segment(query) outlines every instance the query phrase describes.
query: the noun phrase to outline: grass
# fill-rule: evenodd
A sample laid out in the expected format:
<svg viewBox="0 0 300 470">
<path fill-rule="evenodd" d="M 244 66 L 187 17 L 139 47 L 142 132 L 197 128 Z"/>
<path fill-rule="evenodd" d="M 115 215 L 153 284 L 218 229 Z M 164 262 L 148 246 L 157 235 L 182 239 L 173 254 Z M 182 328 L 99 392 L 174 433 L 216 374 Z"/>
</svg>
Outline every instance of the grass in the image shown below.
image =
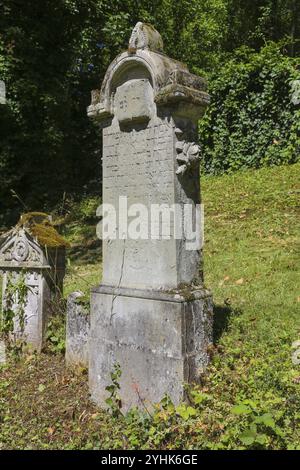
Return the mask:
<svg viewBox="0 0 300 470">
<path fill-rule="evenodd" d="M 299 244 L 299 222 L 300 164 L 246 171 L 220 177 L 202 177 L 202 192 L 206 215 L 205 282 L 213 291 L 215 306 L 215 342 L 211 363 L 200 388 L 189 389 L 190 403 L 176 408 L 165 399 L 151 417 L 134 412 L 126 416 L 113 417 L 107 412 L 95 408 L 88 400 L 87 378 L 83 371 L 65 371 L 62 355 L 46 353 L 27 357 L 18 363 L 2 368 L 0 391 L 0 448 L 177 448 L 242 449 L 246 448 L 287 449 L 299 448 L 300 436 L 299 422 L 300 382 L 300 366 L 292 362 L 292 343 L 300 339 Z M 75 289 L 87 290 L 100 281 L 101 269 L 93 253 L 86 263 L 72 256 L 65 286 L 66 294 Z M 72 236 L 75 230 L 73 221 Z"/>
</svg>

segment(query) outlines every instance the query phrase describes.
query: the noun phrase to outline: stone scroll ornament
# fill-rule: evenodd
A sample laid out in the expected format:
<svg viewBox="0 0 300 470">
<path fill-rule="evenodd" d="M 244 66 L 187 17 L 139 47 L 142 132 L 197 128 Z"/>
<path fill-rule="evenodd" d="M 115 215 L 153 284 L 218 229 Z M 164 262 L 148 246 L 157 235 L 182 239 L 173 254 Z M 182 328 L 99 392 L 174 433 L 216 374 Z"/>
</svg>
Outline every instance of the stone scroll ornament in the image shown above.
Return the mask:
<svg viewBox="0 0 300 470">
<path fill-rule="evenodd" d="M 176 145 L 176 149 L 177 155 L 176 159 L 179 165 L 176 171 L 176 175 L 183 175 L 191 169 L 195 167 L 200 160 L 200 146 L 194 142 L 188 142 L 185 138 L 185 134 L 181 129 L 177 128 L 175 132 L 179 140 L 177 141 Z"/>
<path fill-rule="evenodd" d="M 163 52 L 163 43 L 162 39 L 160 35 L 151 25 L 142 23 L 143 22 L 138 22 L 134 28 L 132 32 L 131 36 L 129 40 L 128 49 L 129 53 L 135 53 L 139 49 L 151 49 L 152 51 Z"/>
<path fill-rule="evenodd" d="M 22 238 L 17 239 L 14 246 L 13 252 L 13 256 L 16 261 L 26 261 L 28 257 L 29 253 L 29 245 L 27 239 L 24 237 L 20 237 Z"/>
</svg>

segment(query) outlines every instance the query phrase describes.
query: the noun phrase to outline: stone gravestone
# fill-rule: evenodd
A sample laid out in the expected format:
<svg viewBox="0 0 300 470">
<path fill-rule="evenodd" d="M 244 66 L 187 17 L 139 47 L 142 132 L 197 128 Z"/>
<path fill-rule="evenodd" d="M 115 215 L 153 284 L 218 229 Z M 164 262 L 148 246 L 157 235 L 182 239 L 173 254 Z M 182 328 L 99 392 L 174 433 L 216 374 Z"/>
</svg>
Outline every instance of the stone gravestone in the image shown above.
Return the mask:
<svg viewBox="0 0 300 470">
<path fill-rule="evenodd" d="M 90 313 L 85 301 L 85 297 L 83 293 L 78 291 L 72 293 L 68 296 L 67 305 L 66 334 L 66 348 L 65 357 L 67 366 L 75 366 L 88 367 L 89 349 L 88 339 L 89 337 L 89 325 Z"/>
<path fill-rule="evenodd" d="M 184 382 L 197 382 L 208 362 L 208 348 L 212 340 L 212 296 L 203 286 L 201 245 L 187 236 L 193 227 L 200 232 L 202 228 L 196 209 L 200 203 L 199 162 L 200 150 L 197 144 L 197 123 L 209 102 L 205 80 L 190 73 L 185 65 L 164 55 L 161 35 L 150 25 L 138 23 L 132 33 L 127 51 L 118 56 L 111 64 L 106 73 L 101 90 L 92 92 L 92 102 L 88 109 L 88 115 L 97 121 L 103 130 L 103 202 L 116 210 L 116 218 L 108 217 L 103 213 L 102 229 L 115 219 L 115 227 L 103 241 L 103 278 L 100 286 L 92 289 L 89 364 L 89 385 L 93 400 L 103 406 L 108 395 L 105 388 L 111 381 L 110 375 L 116 363 L 121 364 L 120 395 L 125 410 L 133 406 L 146 406 L 161 399 L 167 393 L 176 404 L 184 397 Z M 164 210 L 176 204 L 171 220 L 163 214 Z M 151 220 L 151 226 L 145 222 L 147 214 Z"/>
<path fill-rule="evenodd" d="M 62 294 L 63 282 L 65 271 L 65 247 L 67 243 L 57 232 L 47 214 L 37 213 L 30 213 L 22 216 L 18 224 L 1 238 L 0 253 L 0 272 L 3 276 L 2 303 L 2 313 L 9 308 L 16 312 L 14 320 L 14 338 L 22 338 L 36 350 L 41 351 L 44 342 L 46 326 L 49 316 L 52 312 L 50 303 L 55 299 L 59 299 Z M 15 286 L 23 275 L 23 282 L 26 287 L 26 301 L 24 309 L 25 325 L 24 332 L 21 332 L 18 320 L 18 293 L 13 294 L 13 305 L 8 306 L 9 286 Z"/>
<path fill-rule="evenodd" d="M 6 91 L 5 84 L 1 79 L 0 82 L 0 105 L 2 104 L 6 104 Z M 0 340 L 0 364 L 5 364 L 6 362 L 6 357 L 5 344 L 4 342 Z M 0 237 L 0 241 L 1 243 L 1 239 Z"/>
</svg>

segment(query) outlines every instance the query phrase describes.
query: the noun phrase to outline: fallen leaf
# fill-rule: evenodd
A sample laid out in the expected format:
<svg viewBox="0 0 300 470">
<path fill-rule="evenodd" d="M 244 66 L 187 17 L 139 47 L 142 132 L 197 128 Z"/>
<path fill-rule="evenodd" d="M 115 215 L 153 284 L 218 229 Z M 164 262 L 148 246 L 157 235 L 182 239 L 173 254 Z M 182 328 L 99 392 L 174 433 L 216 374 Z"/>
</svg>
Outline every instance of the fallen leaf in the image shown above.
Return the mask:
<svg viewBox="0 0 300 470">
<path fill-rule="evenodd" d="M 238 279 L 236 282 L 235 280 L 235 284 L 240 285 L 244 283 L 244 279 L 242 278 Z"/>
</svg>

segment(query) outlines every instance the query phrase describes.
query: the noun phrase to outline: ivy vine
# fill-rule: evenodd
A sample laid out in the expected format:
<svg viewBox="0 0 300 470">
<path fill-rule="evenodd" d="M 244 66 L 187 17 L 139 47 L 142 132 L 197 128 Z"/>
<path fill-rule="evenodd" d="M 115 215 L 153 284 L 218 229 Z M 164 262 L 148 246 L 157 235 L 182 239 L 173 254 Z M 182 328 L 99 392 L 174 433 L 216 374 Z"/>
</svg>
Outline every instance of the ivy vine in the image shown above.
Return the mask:
<svg viewBox="0 0 300 470">
<path fill-rule="evenodd" d="M 11 351 L 17 353 L 22 351 L 25 342 L 24 339 L 24 335 L 26 324 L 26 314 L 25 310 L 27 302 L 29 288 L 26 283 L 26 277 L 24 272 L 22 272 L 16 276 L 11 273 L 8 273 L 6 283 L 4 296 L 3 307 L 1 322 L 1 332 L 7 347 Z M 18 326 L 18 332 L 15 331 L 15 322 Z"/>
</svg>

